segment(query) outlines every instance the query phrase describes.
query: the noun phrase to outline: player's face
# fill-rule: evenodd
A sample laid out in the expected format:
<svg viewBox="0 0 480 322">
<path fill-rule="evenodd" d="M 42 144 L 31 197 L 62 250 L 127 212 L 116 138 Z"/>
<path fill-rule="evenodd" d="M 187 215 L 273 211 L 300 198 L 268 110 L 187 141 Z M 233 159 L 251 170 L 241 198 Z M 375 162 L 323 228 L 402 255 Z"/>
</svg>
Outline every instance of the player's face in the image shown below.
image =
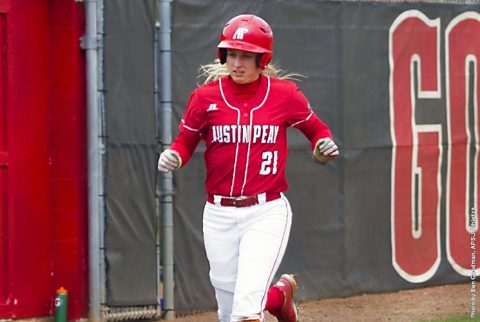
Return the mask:
<svg viewBox="0 0 480 322">
<path fill-rule="evenodd" d="M 256 56 L 257 54 L 249 52 L 238 50 L 227 50 L 226 64 L 229 74 L 234 81 L 239 84 L 244 84 L 252 82 L 259 78 L 260 70 L 256 65 Z"/>
</svg>

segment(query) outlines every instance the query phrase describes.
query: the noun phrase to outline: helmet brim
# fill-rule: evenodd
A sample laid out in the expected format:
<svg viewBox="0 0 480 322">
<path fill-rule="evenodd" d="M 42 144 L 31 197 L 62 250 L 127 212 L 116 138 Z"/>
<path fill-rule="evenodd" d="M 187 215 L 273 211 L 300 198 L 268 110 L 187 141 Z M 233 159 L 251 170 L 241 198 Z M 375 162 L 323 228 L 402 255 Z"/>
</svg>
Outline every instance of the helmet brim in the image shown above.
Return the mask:
<svg viewBox="0 0 480 322">
<path fill-rule="evenodd" d="M 253 45 L 249 43 L 247 43 L 243 41 L 233 40 L 224 40 L 219 43 L 217 47 L 221 49 L 229 49 L 240 50 L 255 53 L 271 53 L 271 51 L 262 47 Z"/>
</svg>

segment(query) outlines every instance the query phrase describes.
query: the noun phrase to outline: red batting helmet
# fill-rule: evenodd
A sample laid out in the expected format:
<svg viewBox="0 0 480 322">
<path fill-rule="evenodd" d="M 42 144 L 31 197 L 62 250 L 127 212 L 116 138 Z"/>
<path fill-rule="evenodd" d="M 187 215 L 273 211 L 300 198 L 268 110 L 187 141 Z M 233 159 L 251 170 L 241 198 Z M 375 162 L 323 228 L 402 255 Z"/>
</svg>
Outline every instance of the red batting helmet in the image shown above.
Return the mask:
<svg viewBox="0 0 480 322">
<path fill-rule="evenodd" d="M 226 49 L 236 49 L 260 54 L 256 64 L 262 69 L 266 67 L 270 61 L 272 56 L 273 40 L 273 34 L 269 24 L 259 17 L 251 14 L 242 14 L 231 19 L 224 27 L 218 46 L 218 57 L 223 65 L 226 61 Z"/>
</svg>

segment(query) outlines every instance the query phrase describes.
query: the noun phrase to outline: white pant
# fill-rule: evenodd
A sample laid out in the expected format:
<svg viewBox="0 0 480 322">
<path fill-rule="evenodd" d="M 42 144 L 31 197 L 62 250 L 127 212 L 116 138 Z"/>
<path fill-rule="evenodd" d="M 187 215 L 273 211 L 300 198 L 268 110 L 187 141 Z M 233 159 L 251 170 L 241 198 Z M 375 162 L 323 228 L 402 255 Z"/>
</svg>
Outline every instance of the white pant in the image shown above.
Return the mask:
<svg viewBox="0 0 480 322">
<path fill-rule="evenodd" d="M 223 322 L 238 321 L 245 319 L 259 319 L 263 321 L 263 311 L 265 307 L 267 291 L 280 264 L 286 248 L 290 232 L 292 212 L 288 201 L 282 194 L 281 198 L 266 203 L 243 208 L 227 207 L 212 204 L 207 202 L 204 209 L 203 224 L 203 229 L 206 253 L 210 264 L 210 278 L 215 291 L 216 298 L 218 305 L 218 319 Z"/>
</svg>

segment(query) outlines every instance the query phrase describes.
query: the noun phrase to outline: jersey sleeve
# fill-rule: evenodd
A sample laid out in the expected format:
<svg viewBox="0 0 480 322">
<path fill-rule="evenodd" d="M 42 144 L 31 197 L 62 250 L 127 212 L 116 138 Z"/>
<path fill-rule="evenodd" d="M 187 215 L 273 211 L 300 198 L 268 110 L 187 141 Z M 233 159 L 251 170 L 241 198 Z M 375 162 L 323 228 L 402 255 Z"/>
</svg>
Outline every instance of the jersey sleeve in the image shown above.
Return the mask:
<svg viewBox="0 0 480 322">
<path fill-rule="evenodd" d="M 201 103 L 197 93 L 193 91 L 187 104 L 186 110 L 178 127 L 180 132 L 173 142 L 170 148 L 178 152 L 182 160 L 182 167 L 187 164 L 202 137 L 206 127 L 206 113 Z"/>
<path fill-rule="evenodd" d="M 201 139 L 201 136 L 187 131 L 181 131 L 175 139 L 172 144 L 170 148 L 178 152 L 182 161 L 180 166 L 183 167 L 187 164 L 196 148 Z"/>
<path fill-rule="evenodd" d="M 327 137 L 329 138 L 333 138 L 330 130 L 327 124 L 320 120 L 311 108 L 307 99 L 297 86 L 296 86 L 293 93 L 290 108 L 289 126 L 295 127 L 301 131 L 310 142 L 312 146 L 312 150 L 315 149 L 315 145 L 319 139 Z"/>
<path fill-rule="evenodd" d="M 187 104 L 186 110 L 179 125 L 179 130 L 187 130 L 191 132 L 195 132 L 201 134 L 205 130 L 206 126 L 206 112 L 204 107 L 201 103 L 201 101 L 195 89 L 191 94 L 189 100 Z"/>
</svg>

